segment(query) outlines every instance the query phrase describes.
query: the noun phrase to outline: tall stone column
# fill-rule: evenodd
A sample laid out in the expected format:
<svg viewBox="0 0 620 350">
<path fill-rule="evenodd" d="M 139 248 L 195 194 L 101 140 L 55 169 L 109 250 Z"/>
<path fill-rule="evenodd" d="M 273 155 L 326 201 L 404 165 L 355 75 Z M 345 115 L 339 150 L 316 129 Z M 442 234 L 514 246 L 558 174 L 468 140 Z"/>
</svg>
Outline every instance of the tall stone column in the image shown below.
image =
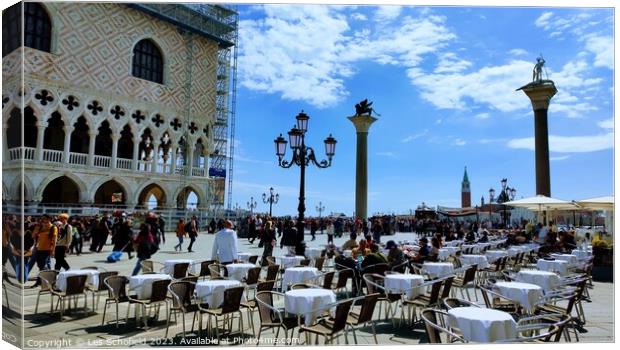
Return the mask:
<svg viewBox="0 0 620 350">
<path fill-rule="evenodd" d="M 88 159 L 88 164 L 90 167 L 94 166 L 95 146 L 96 136 L 97 138 L 98 132 L 96 131 L 90 131 L 88 132 L 89 138 Z"/>
<path fill-rule="evenodd" d="M 132 168 L 134 171 L 138 171 L 140 162 L 139 163 L 140 157 L 139 151 L 140 141 L 140 137 L 135 137 L 134 143 L 133 156 L 133 161 Z"/>
<path fill-rule="evenodd" d="M 368 131 L 370 127 L 377 119 L 369 115 L 358 115 L 347 118 L 355 125 L 357 135 L 356 158 L 356 175 L 355 198 L 355 215 L 362 220 L 367 219 L 367 206 L 368 184 L 368 170 L 367 153 L 368 144 L 367 140 L 368 136 Z"/>
<path fill-rule="evenodd" d="M 39 161 L 43 161 L 43 154 L 44 138 L 44 134 L 47 127 L 47 125 L 43 124 L 37 124 L 36 126 L 38 130 L 37 133 L 36 154 L 36 159 Z"/>
<path fill-rule="evenodd" d="M 111 162 L 110 166 L 113 170 L 117 168 L 118 148 L 118 143 L 121 137 L 121 136 L 117 134 L 113 134 L 111 135 L 112 141 L 112 149 Z"/>
<path fill-rule="evenodd" d="M 64 126 L 64 134 L 65 132 L 64 139 L 63 157 L 64 163 L 68 164 L 70 160 L 70 149 L 71 133 L 73 132 L 74 128 L 73 126 Z"/>
<path fill-rule="evenodd" d="M 551 197 L 550 184 L 550 168 L 549 155 L 548 132 L 548 109 L 551 98 L 558 92 L 552 80 L 543 80 L 534 82 L 520 88 L 529 98 L 533 107 L 535 123 L 535 155 L 536 177 L 536 194 Z"/>
<path fill-rule="evenodd" d="M 158 142 L 154 142 L 153 145 L 152 163 L 151 166 L 151 172 L 155 173 L 157 172 L 158 160 L 159 154 L 158 156 L 159 150 L 159 146 L 160 146 Z"/>
</svg>

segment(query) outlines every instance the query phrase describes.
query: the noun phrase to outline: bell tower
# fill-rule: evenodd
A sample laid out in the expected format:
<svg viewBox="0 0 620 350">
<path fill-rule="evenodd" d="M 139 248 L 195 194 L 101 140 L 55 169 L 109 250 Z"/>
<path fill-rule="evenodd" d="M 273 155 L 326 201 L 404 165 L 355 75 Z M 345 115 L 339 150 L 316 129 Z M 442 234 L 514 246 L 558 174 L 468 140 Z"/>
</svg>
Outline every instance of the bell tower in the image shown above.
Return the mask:
<svg viewBox="0 0 620 350">
<path fill-rule="evenodd" d="M 470 183 L 468 179 L 467 169 L 465 166 L 464 174 L 462 182 L 461 191 L 461 206 L 462 208 L 466 208 L 471 207 L 471 200 Z"/>
</svg>

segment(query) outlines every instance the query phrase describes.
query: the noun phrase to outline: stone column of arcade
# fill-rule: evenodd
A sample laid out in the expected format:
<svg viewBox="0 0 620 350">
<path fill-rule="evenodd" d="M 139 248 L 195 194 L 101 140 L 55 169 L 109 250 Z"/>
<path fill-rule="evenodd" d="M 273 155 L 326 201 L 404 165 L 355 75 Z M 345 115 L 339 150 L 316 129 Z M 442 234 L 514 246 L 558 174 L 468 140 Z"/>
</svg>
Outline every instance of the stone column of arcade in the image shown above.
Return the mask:
<svg viewBox="0 0 620 350">
<path fill-rule="evenodd" d="M 367 159 L 368 143 L 368 132 L 370 127 L 377 119 L 368 114 L 362 114 L 349 117 L 348 118 L 353 124 L 356 129 L 357 136 L 356 157 L 356 175 L 355 198 L 355 215 L 362 220 L 367 219 L 367 210 L 368 178 L 368 163 Z"/>
<path fill-rule="evenodd" d="M 558 92 L 552 80 L 539 80 L 520 88 L 529 98 L 533 107 L 535 123 L 535 155 L 536 177 L 536 194 L 551 197 L 550 178 L 549 148 L 548 139 L 548 109 L 551 98 Z"/>
</svg>

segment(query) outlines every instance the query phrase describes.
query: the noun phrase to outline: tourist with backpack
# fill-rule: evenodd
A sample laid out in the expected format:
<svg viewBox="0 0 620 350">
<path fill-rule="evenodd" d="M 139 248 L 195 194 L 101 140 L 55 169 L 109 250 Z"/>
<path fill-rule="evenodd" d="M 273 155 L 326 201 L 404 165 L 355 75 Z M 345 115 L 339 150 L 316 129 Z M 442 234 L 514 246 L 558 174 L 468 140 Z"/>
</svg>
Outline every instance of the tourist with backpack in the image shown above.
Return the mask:
<svg viewBox="0 0 620 350">
<path fill-rule="evenodd" d="M 141 262 L 149 259 L 160 249 L 156 238 L 158 226 L 157 223 L 156 218 L 153 213 L 149 213 L 144 223 L 140 226 L 140 230 L 134 241 L 134 244 L 137 250 L 137 260 L 136 265 L 132 273 L 132 276 L 136 275 L 140 272 L 141 266 Z"/>
</svg>

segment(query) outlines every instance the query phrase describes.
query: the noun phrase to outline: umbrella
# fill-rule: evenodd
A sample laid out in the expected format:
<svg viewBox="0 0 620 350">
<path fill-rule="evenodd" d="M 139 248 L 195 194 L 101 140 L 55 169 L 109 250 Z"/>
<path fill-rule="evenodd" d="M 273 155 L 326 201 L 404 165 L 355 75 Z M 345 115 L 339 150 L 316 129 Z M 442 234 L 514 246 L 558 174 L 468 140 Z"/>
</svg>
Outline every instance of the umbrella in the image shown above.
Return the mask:
<svg viewBox="0 0 620 350">
<path fill-rule="evenodd" d="M 602 196 L 604 197 L 599 197 L 581 200 L 575 202 L 584 209 L 589 210 L 614 210 L 614 196 Z"/>
<path fill-rule="evenodd" d="M 525 208 L 529 210 L 540 212 L 540 211 L 551 210 L 574 210 L 579 208 L 575 203 L 567 201 L 557 199 L 541 195 L 536 195 L 538 196 L 520 199 L 503 203 L 505 205 L 516 207 Z"/>
</svg>

